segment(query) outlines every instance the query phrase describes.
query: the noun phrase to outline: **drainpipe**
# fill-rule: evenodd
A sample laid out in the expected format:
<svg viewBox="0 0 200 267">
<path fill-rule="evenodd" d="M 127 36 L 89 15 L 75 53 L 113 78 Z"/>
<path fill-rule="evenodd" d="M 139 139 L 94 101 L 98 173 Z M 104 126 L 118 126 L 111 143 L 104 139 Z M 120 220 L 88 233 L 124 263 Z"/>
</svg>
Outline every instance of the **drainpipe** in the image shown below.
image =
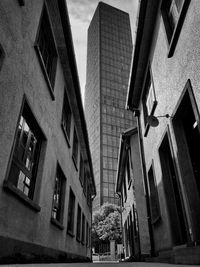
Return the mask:
<svg viewBox="0 0 200 267">
<path fill-rule="evenodd" d="M 153 233 L 153 228 L 151 223 L 152 219 L 151 221 L 150 203 L 149 198 L 148 184 L 146 168 L 145 161 L 144 151 L 144 147 L 143 143 L 141 127 L 140 118 L 140 111 L 138 110 L 136 111 L 135 112 L 135 116 L 137 119 L 138 133 L 139 143 L 140 153 L 142 164 L 143 178 L 145 191 L 145 195 L 147 211 L 147 216 L 149 232 L 150 242 L 151 251 L 150 252 L 151 256 L 155 256 L 155 247 Z"/>
</svg>

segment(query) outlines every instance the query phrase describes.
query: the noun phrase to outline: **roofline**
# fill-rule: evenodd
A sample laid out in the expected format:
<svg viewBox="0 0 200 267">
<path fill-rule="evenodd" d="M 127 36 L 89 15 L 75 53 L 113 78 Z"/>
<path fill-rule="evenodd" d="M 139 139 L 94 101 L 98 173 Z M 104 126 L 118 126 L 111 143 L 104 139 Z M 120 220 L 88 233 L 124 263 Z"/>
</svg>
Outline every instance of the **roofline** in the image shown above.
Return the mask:
<svg viewBox="0 0 200 267">
<path fill-rule="evenodd" d="M 85 118 L 82 100 L 78 73 L 77 68 L 76 59 L 74 49 L 73 41 L 70 22 L 68 12 L 66 1 L 67 0 L 58 0 L 58 4 L 60 13 L 62 26 L 66 44 L 68 44 L 66 46 L 68 53 L 69 63 L 72 70 L 71 74 L 73 79 L 76 98 L 77 104 L 79 111 L 81 122 L 83 133 L 85 137 L 85 142 L 88 158 L 90 168 L 92 176 L 92 180 L 94 189 L 94 195 L 96 195 L 96 189 L 92 164 L 91 155 L 89 144 L 89 140 L 88 135 L 87 126 Z"/>
<path fill-rule="evenodd" d="M 138 19 L 137 30 L 135 45 L 135 49 L 133 55 L 132 67 L 130 76 L 128 92 L 127 91 L 126 109 L 129 109 L 133 111 L 138 109 L 143 89 L 143 85 L 142 80 L 144 77 L 149 60 L 149 56 L 151 49 L 152 42 L 155 28 L 156 19 L 160 5 L 161 1 L 159 0 L 154 0 L 154 2 L 146 0 L 141 0 L 140 2 Z M 139 82 L 139 87 L 138 85 Z"/>
</svg>

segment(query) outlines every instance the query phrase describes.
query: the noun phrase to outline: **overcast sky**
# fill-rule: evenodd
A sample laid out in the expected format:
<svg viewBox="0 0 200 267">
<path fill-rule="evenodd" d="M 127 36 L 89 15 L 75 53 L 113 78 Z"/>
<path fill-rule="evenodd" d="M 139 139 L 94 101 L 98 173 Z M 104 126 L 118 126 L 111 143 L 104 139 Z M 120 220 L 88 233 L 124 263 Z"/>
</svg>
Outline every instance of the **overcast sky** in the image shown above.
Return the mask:
<svg viewBox="0 0 200 267">
<path fill-rule="evenodd" d="M 80 83 L 82 96 L 84 101 L 84 92 L 86 80 L 86 68 L 87 46 L 87 30 L 94 13 L 99 1 L 97 0 L 67 0 L 69 14 L 72 32 L 73 38 L 77 64 Z M 129 13 L 131 22 L 133 42 L 134 44 L 136 18 L 138 10 L 138 0 L 105 0 L 101 1 Z"/>
</svg>

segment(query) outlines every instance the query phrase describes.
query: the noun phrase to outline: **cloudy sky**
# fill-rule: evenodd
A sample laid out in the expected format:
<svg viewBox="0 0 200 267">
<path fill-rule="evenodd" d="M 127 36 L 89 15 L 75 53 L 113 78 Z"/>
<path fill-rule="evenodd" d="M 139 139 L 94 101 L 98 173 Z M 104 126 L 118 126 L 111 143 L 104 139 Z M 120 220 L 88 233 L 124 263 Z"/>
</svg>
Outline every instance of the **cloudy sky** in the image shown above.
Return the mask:
<svg viewBox="0 0 200 267">
<path fill-rule="evenodd" d="M 97 0 L 67 0 L 69 14 L 72 32 L 77 64 L 79 77 L 82 94 L 82 99 L 84 94 L 86 73 L 87 39 L 87 31 L 88 27 L 99 1 Z M 133 41 L 134 41 L 135 31 L 136 18 L 138 10 L 138 0 L 104 0 L 101 2 L 104 2 L 129 13 L 131 22 L 132 32 Z"/>
</svg>

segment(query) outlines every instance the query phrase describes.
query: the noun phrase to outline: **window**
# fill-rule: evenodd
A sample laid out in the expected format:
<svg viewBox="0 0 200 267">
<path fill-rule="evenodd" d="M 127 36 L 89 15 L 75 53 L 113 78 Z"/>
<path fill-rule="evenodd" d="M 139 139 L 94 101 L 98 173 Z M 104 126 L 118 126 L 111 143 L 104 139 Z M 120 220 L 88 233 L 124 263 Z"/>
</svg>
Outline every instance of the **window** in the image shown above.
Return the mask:
<svg viewBox="0 0 200 267">
<path fill-rule="evenodd" d="M 85 169 L 84 170 L 84 177 L 83 190 L 85 196 L 87 196 L 87 173 Z"/>
<path fill-rule="evenodd" d="M 70 136 L 71 122 L 72 113 L 70 107 L 67 95 L 67 94 L 65 91 L 64 98 L 63 106 L 62 119 L 62 126 L 68 145 L 69 145 Z"/>
<path fill-rule="evenodd" d="M 157 188 L 155 178 L 154 176 L 153 167 L 151 166 L 148 172 L 149 188 L 150 206 L 151 211 L 151 215 L 152 223 L 155 223 L 160 217 L 160 212 L 158 196 Z"/>
<path fill-rule="evenodd" d="M 124 202 L 126 202 L 127 197 L 127 193 L 126 180 L 126 176 L 125 174 L 123 181 L 123 192 Z"/>
<path fill-rule="evenodd" d="M 54 191 L 53 198 L 52 212 L 51 216 L 51 220 L 52 222 L 57 224 L 60 228 L 64 228 L 60 225 L 62 225 L 63 215 L 64 204 L 65 192 L 66 180 L 64 175 L 59 165 L 57 165 L 57 169 L 56 174 Z"/>
<path fill-rule="evenodd" d="M 24 6 L 25 4 L 24 0 L 18 0 L 20 6 Z"/>
<path fill-rule="evenodd" d="M 190 0 L 163 0 L 162 6 L 161 9 L 167 38 L 170 45 L 169 56 L 168 54 L 169 57 L 173 55 L 173 51 L 174 51 L 183 22 L 190 2 Z"/>
<path fill-rule="evenodd" d="M 80 162 L 79 175 L 79 179 L 81 183 L 82 187 L 84 183 L 84 164 L 82 156 L 80 158 Z"/>
<path fill-rule="evenodd" d="M 90 184 L 88 181 L 87 186 L 87 203 L 90 208 L 91 206 L 91 195 Z"/>
<path fill-rule="evenodd" d="M 54 100 L 53 88 L 54 86 L 55 79 L 57 60 L 58 57 L 56 47 L 50 22 L 47 9 L 45 5 L 44 6 L 42 13 L 38 32 L 35 44 L 35 48 L 37 52 L 40 62 L 43 71 L 50 90 L 51 95 Z"/>
<path fill-rule="evenodd" d="M 144 121 L 145 131 L 144 136 L 146 137 L 148 133 L 150 125 L 149 125 L 147 121 L 147 117 L 154 114 L 155 109 L 157 105 L 157 103 L 154 86 L 153 80 L 150 69 L 149 69 L 147 73 L 146 81 L 145 84 L 144 93 L 142 99 L 143 109 Z"/>
<path fill-rule="evenodd" d="M 86 215 L 82 214 L 82 232 L 81 241 L 83 245 L 85 242 L 85 216 Z"/>
<path fill-rule="evenodd" d="M 19 195 L 26 200 L 34 200 L 35 187 L 36 183 L 37 173 L 38 168 L 41 149 L 42 144 L 45 138 L 32 113 L 26 101 L 24 99 L 22 110 L 18 124 L 17 129 L 13 152 L 7 181 L 5 183 L 11 190 L 13 189 L 17 195 Z M 33 203 L 29 201 L 30 204 Z"/>
<path fill-rule="evenodd" d="M 78 140 L 75 128 L 74 127 L 74 131 L 73 146 L 73 150 L 72 154 L 73 160 L 75 164 L 76 169 L 77 168 L 78 154 Z"/>
<path fill-rule="evenodd" d="M 89 243 L 89 238 L 88 233 L 89 235 L 89 228 L 88 230 L 89 226 L 87 221 L 86 224 L 86 246 L 90 245 L 89 244 L 88 241 Z"/>
<path fill-rule="evenodd" d="M 0 71 L 3 64 L 3 60 L 5 56 L 4 50 L 3 49 L 1 45 L 0 43 Z"/>
<path fill-rule="evenodd" d="M 69 202 L 68 211 L 68 218 L 67 231 L 70 235 L 74 236 L 74 223 L 75 207 L 75 196 L 71 188 L 70 190 Z"/>
<path fill-rule="evenodd" d="M 79 242 L 81 239 L 81 209 L 79 205 L 78 204 L 77 217 L 77 223 L 76 234 L 76 238 Z"/>
<path fill-rule="evenodd" d="M 129 154 L 129 153 L 128 151 L 127 161 L 126 166 L 126 175 L 125 173 L 127 180 L 128 184 L 128 188 L 130 188 L 131 181 L 130 170 Z"/>
</svg>

